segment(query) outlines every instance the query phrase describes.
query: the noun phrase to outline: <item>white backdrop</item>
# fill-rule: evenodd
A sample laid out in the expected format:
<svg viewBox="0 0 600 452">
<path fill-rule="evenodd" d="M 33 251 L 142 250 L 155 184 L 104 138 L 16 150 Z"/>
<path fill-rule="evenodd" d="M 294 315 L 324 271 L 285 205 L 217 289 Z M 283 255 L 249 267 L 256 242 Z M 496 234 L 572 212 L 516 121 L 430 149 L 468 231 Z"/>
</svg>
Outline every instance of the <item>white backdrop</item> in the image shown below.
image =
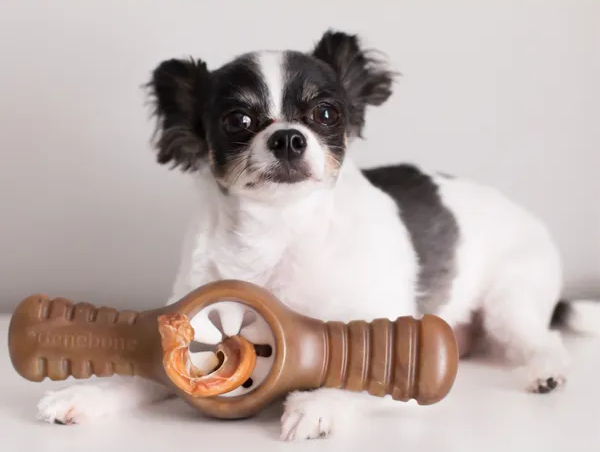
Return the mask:
<svg viewBox="0 0 600 452">
<path fill-rule="evenodd" d="M 88 0 L 1 0 L 0 5 L 0 309 L 8 310 L 30 292 L 43 292 L 125 307 L 154 307 L 168 297 L 192 196 L 188 178 L 156 165 L 148 141 L 153 128 L 140 86 L 161 59 L 190 55 L 203 58 L 213 67 L 244 51 L 262 48 L 309 49 L 328 26 L 362 34 L 367 45 L 386 52 L 394 68 L 404 73 L 389 104 L 369 113 L 366 137 L 352 152 L 364 167 L 387 162 L 410 161 L 498 186 L 548 221 L 566 260 L 567 295 L 600 295 L 600 2 L 595 0 L 431 1 L 294 1 Z"/>
</svg>

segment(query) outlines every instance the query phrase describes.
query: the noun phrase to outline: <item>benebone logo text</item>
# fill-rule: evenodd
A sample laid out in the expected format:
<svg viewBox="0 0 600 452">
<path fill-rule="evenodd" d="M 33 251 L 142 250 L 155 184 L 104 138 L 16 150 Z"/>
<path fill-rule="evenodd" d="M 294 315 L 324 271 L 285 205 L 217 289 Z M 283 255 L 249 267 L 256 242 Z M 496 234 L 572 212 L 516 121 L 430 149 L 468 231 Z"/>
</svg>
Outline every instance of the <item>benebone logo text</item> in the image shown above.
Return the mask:
<svg viewBox="0 0 600 452">
<path fill-rule="evenodd" d="M 134 351 L 137 346 L 137 341 L 134 339 L 128 339 L 120 337 L 114 337 L 103 335 L 97 335 L 92 333 L 78 334 L 64 334 L 60 333 L 29 330 L 27 335 L 40 345 L 51 347 L 58 347 L 70 349 L 101 349 L 121 351 Z"/>
</svg>

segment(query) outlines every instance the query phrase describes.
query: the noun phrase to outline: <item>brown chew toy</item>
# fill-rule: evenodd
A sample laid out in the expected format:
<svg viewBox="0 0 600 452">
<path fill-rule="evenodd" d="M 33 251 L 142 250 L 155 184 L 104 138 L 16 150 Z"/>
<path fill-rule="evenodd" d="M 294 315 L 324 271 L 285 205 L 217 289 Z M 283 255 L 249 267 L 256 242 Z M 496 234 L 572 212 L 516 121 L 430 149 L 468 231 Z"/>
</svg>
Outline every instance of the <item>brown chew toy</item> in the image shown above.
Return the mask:
<svg viewBox="0 0 600 452">
<path fill-rule="evenodd" d="M 293 312 L 266 290 L 250 283 L 232 280 L 209 283 L 193 291 L 175 304 L 142 312 L 122 311 L 38 295 L 23 300 L 13 314 L 9 329 L 9 351 L 13 366 L 22 377 L 32 381 L 63 380 L 69 377 L 84 379 L 91 376 L 136 375 L 169 386 L 184 400 L 204 414 L 219 418 L 241 418 L 254 415 L 264 407 L 294 390 L 307 390 L 325 387 L 367 392 L 378 397 L 389 395 L 400 402 L 415 399 L 421 405 L 433 404 L 444 398 L 452 387 L 457 373 L 458 349 L 452 329 L 439 317 L 426 315 L 419 319 L 400 317 L 394 321 L 378 319 L 371 322 L 353 321 L 348 323 L 319 321 Z M 241 308 L 255 316 L 255 331 L 247 326 L 238 333 L 216 338 L 216 352 L 207 354 L 213 360 L 198 367 L 190 355 L 190 344 L 205 328 L 195 318 L 202 320 L 219 306 L 234 310 L 241 326 Z M 232 328 L 223 321 L 222 329 Z"/>
</svg>

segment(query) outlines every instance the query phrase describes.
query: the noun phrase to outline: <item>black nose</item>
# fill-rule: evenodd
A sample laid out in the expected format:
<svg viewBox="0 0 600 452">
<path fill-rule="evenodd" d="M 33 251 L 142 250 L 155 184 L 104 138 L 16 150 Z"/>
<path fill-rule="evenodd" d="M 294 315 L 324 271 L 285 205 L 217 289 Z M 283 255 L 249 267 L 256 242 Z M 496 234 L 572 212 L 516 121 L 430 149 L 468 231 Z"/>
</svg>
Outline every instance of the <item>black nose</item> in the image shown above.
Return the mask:
<svg viewBox="0 0 600 452">
<path fill-rule="evenodd" d="M 302 133 L 295 129 L 283 129 L 273 133 L 267 142 L 268 147 L 278 159 L 286 159 L 290 160 L 301 157 L 305 150 L 307 145 L 305 136 Z"/>
</svg>

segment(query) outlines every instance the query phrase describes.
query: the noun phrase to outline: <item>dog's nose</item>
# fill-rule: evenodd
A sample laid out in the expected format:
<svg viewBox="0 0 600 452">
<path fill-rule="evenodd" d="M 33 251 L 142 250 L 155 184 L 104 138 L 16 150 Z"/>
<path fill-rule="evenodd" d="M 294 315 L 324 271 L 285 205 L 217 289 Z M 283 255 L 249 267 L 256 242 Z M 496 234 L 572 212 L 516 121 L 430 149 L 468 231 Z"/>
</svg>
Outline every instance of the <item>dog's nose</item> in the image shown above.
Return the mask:
<svg viewBox="0 0 600 452">
<path fill-rule="evenodd" d="M 306 149 L 307 145 L 305 136 L 299 131 L 295 129 L 283 129 L 275 132 L 271 135 L 267 142 L 268 147 L 278 159 L 284 159 L 291 160 L 301 157 Z"/>
</svg>

